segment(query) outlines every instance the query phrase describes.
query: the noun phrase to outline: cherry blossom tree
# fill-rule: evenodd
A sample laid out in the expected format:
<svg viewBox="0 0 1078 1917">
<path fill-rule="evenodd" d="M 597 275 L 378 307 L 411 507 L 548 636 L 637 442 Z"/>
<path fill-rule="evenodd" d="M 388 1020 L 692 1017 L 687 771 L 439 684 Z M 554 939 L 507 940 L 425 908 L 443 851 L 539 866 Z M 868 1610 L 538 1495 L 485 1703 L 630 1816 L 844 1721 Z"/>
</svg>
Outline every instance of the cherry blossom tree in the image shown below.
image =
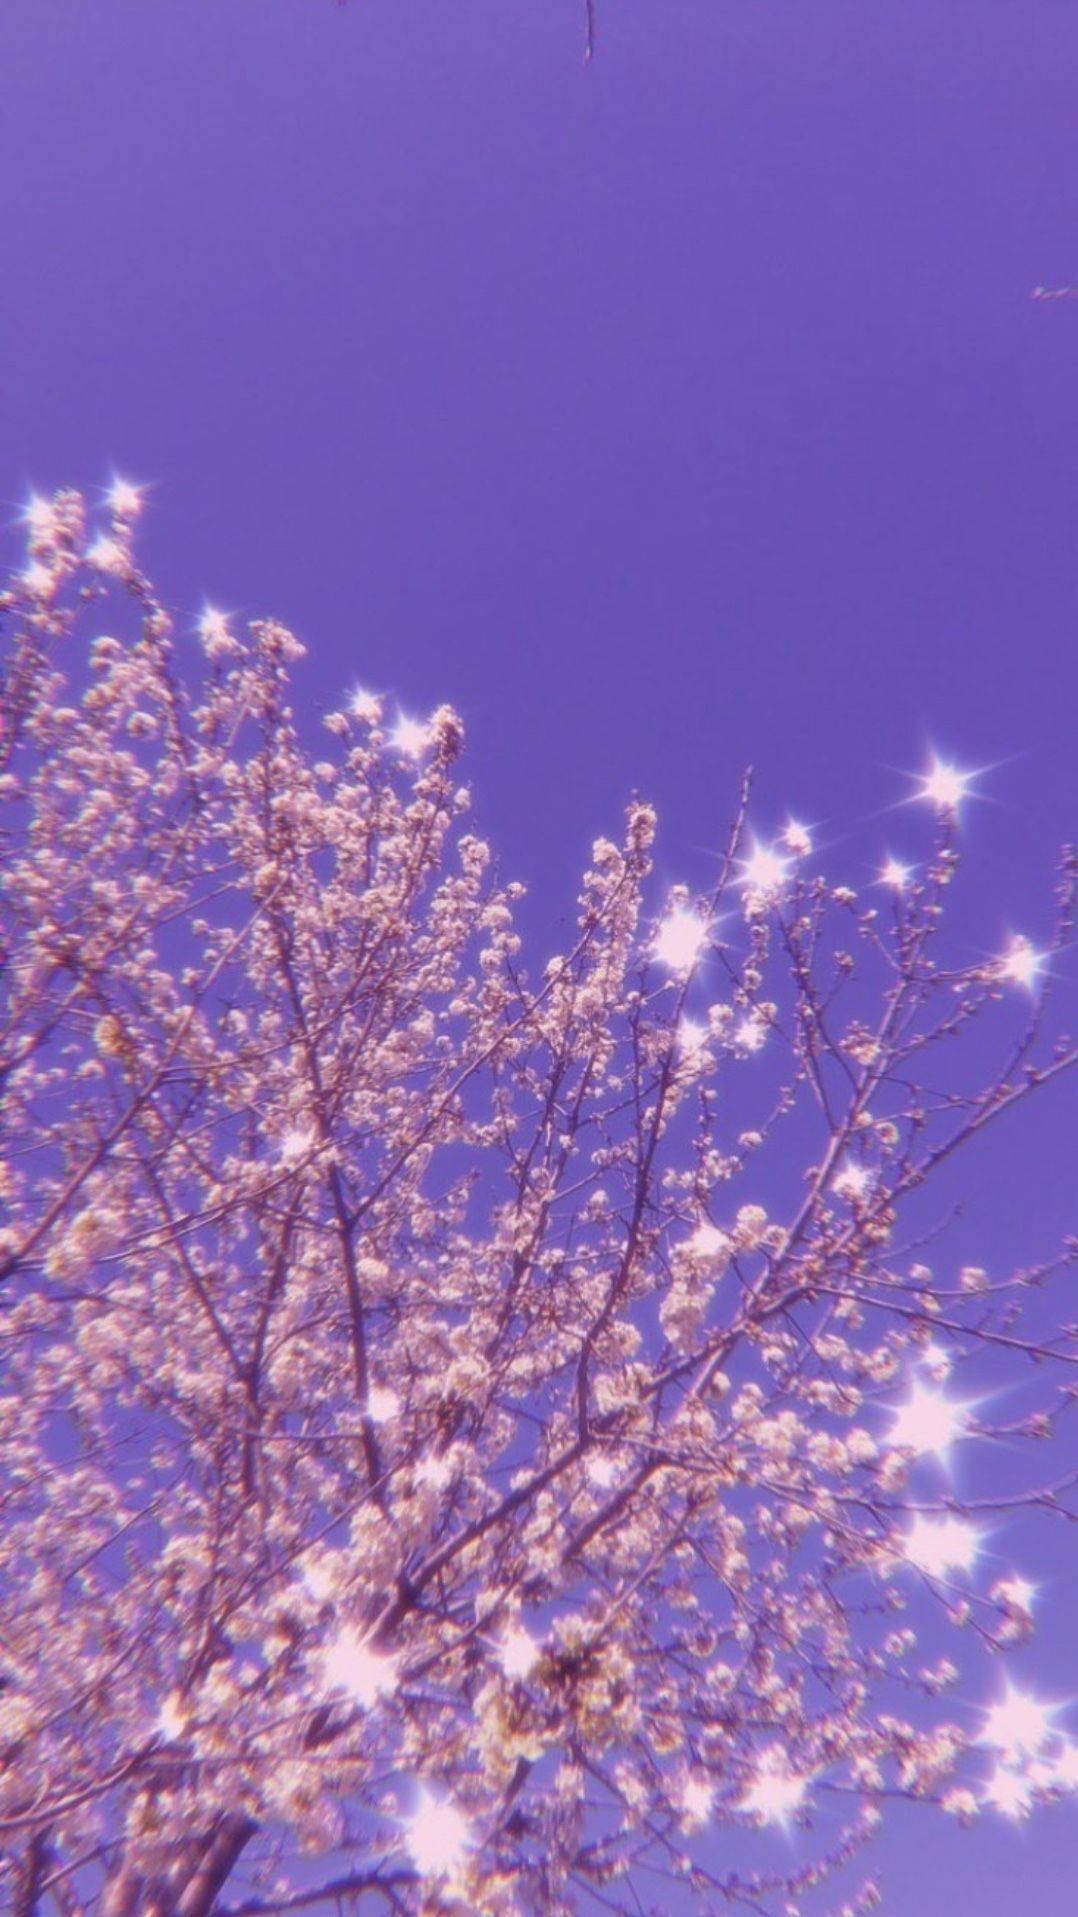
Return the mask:
<svg viewBox="0 0 1078 1917">
<path fill-rule="evenodd" d="M 593 1910 L 806 1911 L 832 1871 L 852 1912 L 879 1901 L 852 1860 L 895 1795 L 960 1818 L 1022 1813 L 1075 1787 L 1077 1747 L 1051 1704 L 987 1661 L 1030 1633 L 1035 1590 L 1018 1568 L 984 1572 L 985 1540 L 1029 1507 L 1067 1516 L 1069 1487 L 1030 1461 L 1018 1491 L 959 1500 L 946 1465 L 953 1447 L 1050 1438 L 1070 1396 L 1076 1333 L 1045 1317 L 1043 1286 L 1069 1250 L 1016 1274 L 953 1266 L 942 1239 L 926 1265 L 924 1186 L 945 1186 L 957 1154 L 1077 1060 L 1047 1019 L 1053 961 L 1068 939 L 1076 862 L 1063 859 L 1054 937 L 960 967 L 947 954 L 943 913 L 968 775 L 937 759 L 920 786 L 935 823 L 916 871 L 890 857 L 862 896 L 823 875 L 810 830 L 792 820 L 774 843 L 752 837 L 745 784 L 706 896 L 651 877 L 655 814 L 634 801 L 619 841 L 597 840 L 566 950 L 524 962 L 515 885 L 499 882 L 458 778 L 462 725 L 447 706 L 420 724 L 356 689 L 325 720 L 325 758 L 313 758 L 287 700 L 301 644 L 281 626 L 204 611 L 195 635 L 176 632 L 133 552 L 140 493 L 117 481 L 95 532 L 77 493 L 29 503 L 27 563 L 2 599 L 2 1156 L 0 1452 L 0 1884 L 17 1917 L 239 1917 L 305 1909 L 518 1917 Z M 995 1422 L 981 1367 L 1003 1367 L 1026 1391 L 1020 1414 Z M 770 1825 L 802 1832 L 794 1865 Z"/>
</svg>

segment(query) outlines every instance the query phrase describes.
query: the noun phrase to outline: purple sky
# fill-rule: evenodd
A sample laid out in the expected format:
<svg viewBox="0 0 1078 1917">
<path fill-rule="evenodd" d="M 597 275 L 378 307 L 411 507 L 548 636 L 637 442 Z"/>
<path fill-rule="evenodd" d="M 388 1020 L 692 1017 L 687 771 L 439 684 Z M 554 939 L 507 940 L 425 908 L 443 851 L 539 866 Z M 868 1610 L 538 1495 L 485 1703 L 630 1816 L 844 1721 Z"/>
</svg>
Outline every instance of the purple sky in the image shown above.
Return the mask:
<svg viewBox="0 0 1078 1917">
<path fill-rule="evenodd" d="M 0 12 L 0 512 L 12 523 L 29 486 L 104 483 L 113 467 L 154 485 L 142 552 L 186 623 L 203 602 L 285 618 L 312 646 L 301 684 L 311 713 L 359 677 L 422 713 L 447 698 L 465 715 L 480 816 L 510 873 L 531 883 L 530 917 L 551 950 L 593 835 L 613 830 L 632 787 L 659 805 L 661 874 L 703 882 L 746 762 L 757 767 L 756 821 L 765 832 L 791 810 L 820 824 L 831 868 L 859 884 L 884 844 L 915 857 L 926 830 L 898 801 L 931 742 L 968 765 L 995 766 L 964 832 L 970 863 L 956 922 L 961 957 L 997 948 L 1009 930 L 1048 931 L 1051 865 L 1060 840 L 1076 834 L 1075 714 L 1078 709 L 1078 301 L 1033 302 L 1034 285 L 1078 282 L 1074 8 L 1045 0 L 599 0 L 600 58 L 585 70 L 579 0 L 350 0 L 5 0 Z M 881 1848 L 891 1912 L 929 1917 L 1062 1912 L 1075 1874 L 1076 1818 L 1058 1812 L 1019 1830 L 987 1818 L 973 1836 L 906 1814 Z M 1074 1221 L 1075 1100 L 1069 1090 L 1029 1113 L 973 1166 L 969 1250 L 985 1262 L 1046 1256 Z M 1026 1564 L 1052 1573 L 1044 1635 L 1020 1669 L 1078 1691 L 1072 1619 L 1078 1590 L 1073 1541 L 1032 1531 Z M 1074 962 L 1066 962 L 1060 992 L 1073 1025 Z"/>
</svg>

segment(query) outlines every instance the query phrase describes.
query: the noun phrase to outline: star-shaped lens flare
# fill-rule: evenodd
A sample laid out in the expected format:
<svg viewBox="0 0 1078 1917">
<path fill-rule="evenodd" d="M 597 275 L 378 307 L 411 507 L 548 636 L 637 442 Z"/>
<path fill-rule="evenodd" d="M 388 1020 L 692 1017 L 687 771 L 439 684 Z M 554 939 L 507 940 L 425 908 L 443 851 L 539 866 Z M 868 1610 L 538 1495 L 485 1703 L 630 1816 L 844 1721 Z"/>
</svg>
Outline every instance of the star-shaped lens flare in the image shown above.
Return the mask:
<svg viewBox="0 0 1078 1917">
<path fill-rule="evenodd" d="M 928 802 L 938 811 L 952 815 L 956 815 L 964 799 L 970 796 L 976 773 L 964 771 L 952 762 L 945 761 L 933 752 L 927 771 L 921 776 L 920 789 L 915 796 Z"/>
<path fill-rule="evenodd" d="M 129 481 L 117 475 L 113 479 L 105 497 L 110 512 L 119 518 L 134 519 L 141 512 L 144 502 L 143 489 Z"/>
<path fill-rule="evenodd" d="M 952 1516 L 932 1518 L 917 1514 L 902 1541 L 902 1553 L 908 1563 L 928 1576 L 939 1579 L 954 1571 L 969 1572 L 973 1569 L 981 1549 L 982 1534 L 972 1523 Z"/>
<path fill-rule="evenodd" d="M 381 715 L 381 697 L 361 686 L 355 686 L 349 698 L 349 710 L 352 717 L 361 723 L 376 724 Z"/>
<path fill-rule="evenodd" d="M 986 1805 L 1011 1818 L 1020 1818 L 1028 1814 L 1032 1804 L 1032 1786 L 1028 1777 L 1004 1765 L 998 1765 L 984 1787 L 983 1800 Z"/>
<path fill-rule="evenodd" d="M 902 891 L 908 886 L 913 874 L 913 867 L 892 855 L 888 855 L 881 866 L 877 882 L 898 891 Z"/>
<path fill-rule="evenodd" d="M 695 912 L 683 906 L 675 906 L 668 913 L 656 932 L 652 946 L 652 955 L 656 961 L 676 973 L 684 975 L 692 971 L 702 954 L 708 939 L 710 929 L 708 923 Z"/>
<path fill-rule="evenodd" d="M 875 1182 L 872 1171 L 864 1165 L 855 1161 L 849 1161 L 840 1168 L 833 1180 L 833 1190 L 837 1195 L 855 1203 L 864 1201 L 871 1191 Z"/>
<path fill-rule="evenodd" d="M 21 517 L 29 532 L 31 539 L 40 539 L 50 537 L 54 532 L 57 525 L 54 501 L 33 491 L 22 510 Z"/>
<path fill-rule="evenodd" d="M 397 1669 L 394 1659 L 375 1651 L 354 1631 L 343 1629 L 327 1647 L 323 1656 L 323 1675 L 327 1689 L 332 1691 L 343 1690 L 353 1700 L 365 1709 L 371 1709 L 381 1697 L 395 1688 L 397 1681 Z"/>
<path fill-rule="evenodd" d="M 471 1841 L 470 1825 L 462 1813 L 451 1801 L 434 1796 L 425 1786 L 420 1786 L 418 1808 L 405 1824 L 405 1841 L 415 1867 L 422 1876 L 444 1877 L 452 1874 L 460 1868 Z"/>
<path fill-rule="evenodd" d="M 748 858 L 742 861 L 741 883 L 746 890 L 765 896 L 772 896 L 780 892 L 790 878 L 790 861 L 773 848 L 756 842 Z"/>
<path fill-rule="evenodd" d="M 1057 1733 L 1053 1720 L 1059 1707 L 1047 1704 L 1011 1684 L 1008 1679 L 1006 1694 L 987 1710 L 979 1741 L 989 1747 L 1001 1751 L 1006 1759 L 1035 1756 Z"/>
<path fill-rule="evenodd" d="M 401 713 L 388 736 L 390 746 L 403 756 L 414 759 L 419 759 L 427 749 L 430 743 L 430 728 L 424 723 Z"/>
<path fill-rule="evenodd" d="M 776 1747 L 763 1755 L 756 1777 L 740 1800 L 739 1808 L 767 1822 L 785 1825 L 802 1806 L 812 1779 L 788 1770 L 783 1752 Z"/>
<path fill-rule="evenodd" d="M 1047 960 L 1047 953 L 1036 950 L 1028 938 L 1019 934 L 1012 939 L 1006 950 L 996 962 L 997 976 L 1003 981 L 1014 984 L 1029 991 L 1034 991 Z"/>
<path fill-rule="evenodd" d="M 932 1455 L 945 1462 L 952 1444 L 969 1434 L 966 1406 L 948 1398 L 940 1391 L 915 1381 L 906 1402 L 893 1410 L 888 1441 L 893 1447 L 912 1450 L 917 1456 Z"/>
<path fill-rule="evenodd" d="M 802 822 L 790 817 L 781 834 L 782 841 L 790 855 L 796 859 L 809 856 L 814 848 L 810 829 Z"/>
</svg>

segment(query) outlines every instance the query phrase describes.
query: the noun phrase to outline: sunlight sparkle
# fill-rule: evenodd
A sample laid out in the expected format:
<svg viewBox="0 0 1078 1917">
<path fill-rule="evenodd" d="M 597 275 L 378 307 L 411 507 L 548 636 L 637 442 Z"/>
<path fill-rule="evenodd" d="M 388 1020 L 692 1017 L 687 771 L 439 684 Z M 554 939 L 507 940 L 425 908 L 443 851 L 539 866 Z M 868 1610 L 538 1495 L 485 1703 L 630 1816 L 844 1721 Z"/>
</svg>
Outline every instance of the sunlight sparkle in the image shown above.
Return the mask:
<svg viewBox="0 0 1078 1917">
<path fill-rule="evenodd" d="M 381 699 L 378 695 L 358 686 L 352 692 L 349 699 L 349 710 L 353 718 L 362 723 L 373 724 L 381 717 Z"/>
<path fill-rule="evenodd" d="M 782 841 L 793 858 L 801 858 L 809 856 L 814 848 L 810 829 L 803 823 L 791 817 L 788 821 L 781 834 Z"/>
<path fill-rule="evenodd" d="M 696 1057 L 704 1050 L 710 1036 L 708 1028 L 700 1021 L 686 1016 L 680 1022 L 677 1029 L 677 1037 L 679 1049 L 682 1055 L 688 1058 Z"/>
<path fill-rule="evenodd" d="M 1025 1613 L 1031 1612 L 1038 1588 L 1031 1580 L 1016 1574 L 1009 1578 L 1000 1580 L 995 1587 L 995 1592 L 1003 1602 Z"/>
<path fill-rule="evenodd" d="M 1008 1679 L 1006 1695 L 987 1710 L 979 1741 L 993 1748 L 1001 1750 L 1009 1757 L 1035 1755 L 1056 1733 L 1053 1719 L 1059 1707 L 1046 1704 L 1011 1684 Z"/>
<path fill-rule="evenodd" d="M 207 603 L 204 607 L 197 623 L 197 629 L 199 636 L 205 643 L 219 643 L 230 639 L 227 614 Z"/>
<path fill-rule="evenodd" d="M 115 476 L 106 494 L 106 502 L 110 510 L 115 516 L 125 519 L 133 519 L 141 512 L 144 502 L 142 489 L 119 476 Z"/>
<path fill-rule="evenodd" d="M 355 1631 L 345 1628 L 325 1650 L 323 1657 L 323 1674 L 328 1690 L 343 1690 L 364 1709 L 371 1709 L 380 1698 L 393 1690 L 397 1682 L 397 1667 L 393 1658 L 373 1650 Z"/>
<path fill-rule="evenodd" d="M 1005 1765 L 999 1764 L 984 1787 L 983 1800 L 985 1804 L 1012 1818 L 1018 1818 L 1027 1814 L 1032 1804 L 1032 1788 L 1028 1778 Z"/>
<path fill-rule="evenodd" d="M 169 1740 L 174 1740 L 184 1735 L 187 1722 L 187 1712 L 179 1692 L 173 1692 L 162 1703 L 156 1722 L 158 1731 Z"/>
<path fill-rule="evenodd" d="M 880 869 L 878 882 L 899 891 L 904 890 L 909 883 L 913 873 L 913 867 L 892 855 L 888 855 Z"/>
<path fill-rule="evenodd" d="M 52 500 L 33 491 L 22 511 L 21 517 L 33 540 L 51 537 L 56 529 L 55 509 Z"/>
<path fill-rule="evenodd" d="M 699 960 L 709 934 L 709 924 L 693 911 L 683 906 L 676 906 L 667 915 L 660 925 L 654 939 L 652 950 L 655 960 L 672 971 L 683 974 L 690 972 Z"/>
<path fill-rule="evenodd" d="M 981 1535 L 976 1527 L 968 1521 L 950 1515 L 936 1519 L 917 1513 L 902 1542 L 902 1550 L 907 1561 L 915 1568 L 934 1578 L 942 1578 L 949 1571 L 971 1572 L 981 1549 Z"/>
<path fill-rule="evenodd" d="M 790 861 L 779 854 L 774 849 L 756 842 L 749 857 L 742 861 L 741 883 L 748 890 L 767 896 L 777 893 L 788 882 L 790 874 Z"/>
<path fill-rule="evenodd" d="M 966 1421 L 966 1407 L 949 1399 L 941 1392 L 915 1381 L 905 1404 L 893 1410 L 888 1442 L 896 1447 L 912 1449 L 917 1455 L 933 1454 L 942 1460 L 956 1440 L 969 1435 Z"/>
<path fill-rule="evenodd" d="M 918 1361 L 921 1367 L 937 1385 L 942 1384 L 950 1374 L 953 1362 L 951 1356 L 944 1348 L 932 1340 L 920 1350 Z"/>
<path fill-rule="evenodd" d="M 732 1034 L 734 1043 L 743 1051 L 749 1054 L 757 1053 L 766 1042 L 768 1027 L 766 1021 L 757 1014 L 750 1014 L 741 1020 Z"/>
<path fill-rule="evenodd" d="M 539 1645 L 524 1626 L 515 1623 L 506 1630 L 498 1645 L 496 1653 L 497 1661 L 504 1675 L 509 1679 L 524 1680 L 534 1667 L 541 1653 Z"/>
<path fill-rule="evenodd" d="M 388 736 L 391 747 L 404 756 L 414 759 L 420 758 L 430 745 L 430 732 L 427 724 L 401 713 Z"/>
<path fill-rule="evenodd" d="M 855 1162 L 849 1162 L 838 1172 L 833 1181 L 833 1189 L 836 1194 L 855 1202 L 862 1201 L 872 1189 L 874 1178 L 870 1168 Z"/>
<path fill-rule="evenodd" d="M 962 771 L 952 763 L 941 760 L 938 755 L 933 754 L 928 770 L 921 778 L 921 788 L 916 796 L 932 804 L 937 810 L 951 814 L 956 814 L 963 800 L 969 796 L 972 782 L 975 774 Z"/>
<path fill-rule="evenodd" d="M 997 961 L 996 970 L 1000 979 L 1032 991 L 1046 962 L 1047 955 L 1035 949 L 1028 938 L 1020 935 L 1013 938 L 1007 950 Z"/>
<path fill-rule="evenodd" d="M 424 1876 L 446 1876 L 459 1869 L 471 1840 L 470 1828 L 467 1820 L 455 1805 L 430 1793 L 425 1786 L 421 1786 L 418 1808 L 405 1825 L 407 1847 L 417 1870 Z"/>
<path fill-rule="evenodd" d="M 373 1386 L 368 1390 L 366 1402 L 366 1415 L 375 1423 L 381 1423 L 393 1417 L 399 1410 L 400 1402 L 397 1394 L 389 1388 L 378 1386 Z"/>
<path fill-rule="evenodd" d="M 803 1804 L 811 1779 L 788 1771 L 781 1748 L 774 1747 L 763 1759 L 756 1777 L 740 1801 L 740 1808 L 759 1817 L 764 1821 L 785 1824 Z"/>
<path fill-rule="evenodd" d="M 689 1776 L 681 1788 L 680 1799 L 682 1811 L 689 1825 L 698 1826 L 706 1822 L 711 1814 L 714 1803 L 714 1790 L 710 1780 L 700 1776 Z"/>
<path fill-rule="evenodd" d="M 128 561 L 123 545 L 116 539 L 102 533 L 86 548 L 85 557 L 88 564 L 98 570 L 113 574 L 119 574 L 125 571 Z"/>
</svg>

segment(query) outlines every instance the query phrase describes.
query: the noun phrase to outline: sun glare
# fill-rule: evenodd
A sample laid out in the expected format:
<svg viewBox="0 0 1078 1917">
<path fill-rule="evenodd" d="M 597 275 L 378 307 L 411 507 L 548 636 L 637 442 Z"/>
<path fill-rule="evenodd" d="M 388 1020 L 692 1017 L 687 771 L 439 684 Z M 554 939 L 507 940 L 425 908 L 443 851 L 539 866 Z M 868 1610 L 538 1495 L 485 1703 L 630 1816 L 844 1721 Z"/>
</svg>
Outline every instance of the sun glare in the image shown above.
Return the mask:
<svg viewBox="0 0 1078 1917">
<path fill-rule="evenodd" d="M 397 1681 L 397 1671 L 394 1659 L 372 1649 L 355 1631 L 345 1628 L 326 1648 L 323 1657 L 323 1673 L 328 1690 L 344 1690 L 351 1699 L 365 1709 L 371 1709 L 382 1696 L 394 1689 Z"/>
<path fill-rule="evenodd" d="M 971 1522 L 950 1515 L 934 1519 L 917 1513 L 902 1541 L 903 1555 L 913 1567 L 934 1578 L 942 1578 L 950 1571 L 968 1572 L 973 1569 L 981 1549 L 981 1534 Z"/>
<path fill-rule="evenodd" d="M 380 697 L 364 688 L 358 686 L 353 689 L 349 699 L 349 710 L 353 718 L 362 723 L 373 724 L 381 717 L 381 701 Z"/>
<path fill-rule="evenodd" d="M 1027 937 L 1019 935 L 1012 939 L 1006 951 L 997 961 L 996 970 L 1000 979 L 1030 991 L 1036 987 L 1048 955 L 1035 949 Z"/>
<path fill-rule="evenodd" d="M 698 1057 L 706 1046 L 709 1036 L 708 1028 L 701 1022 L 685 1016 L 679 1023 L 677 1030 L 678 1047 L 682 1056 L 689 1058 Z"/>
<path fill-rule="evenodd" d="M 793 858 L 801 858 L 809 856 L 814 848 L 810 829 L 803 823 L 791 817 L 782 832 L 781 839 L 787 850 Z"/>
<path fill-rule="evenodd" d="M 739 1807 L 767 1822 L 786 1825 L 803 1804 L 811 1779 L 794 1773 L 787 1768 L 783 1753 L 777 1748 L 764 1755 L 755 1779 L 741 1799 Z"/>
<path fill-rule="evenodd" d="M 987 1709 L 979 1741 L 989 1747 L 1000 1751 L 1008 1758 L 1035 1756 L 1057 1733 L 1053 1720 L 1059 1707 L 1046 1704 L 1011 1684 L 1008 1680 L 1005 1696 Z"/>
<path fill-rule="evenodd" d="M 463 1861 L 471 1839 L 469 1823 L 458 1808 L 448 1800 L 434 1796 L 425 1786 L 420 1786 L 418 1808 L 405 1824 L 405 1840 L 416 1869 L 423 1876 L 447 1876 L 458 1870 Z"/>
<path fill-rule="evenodd" d="M 507 1679 L 524 1680 L 533 1669 L 541 1653 L 541 1648 L 525 1627 L 518 1624 L 508 1627 L 497 1646 L 496 1657 L 500 1668 Z"/>
<path fill-rule="evenodd" d="M 204 607 L 197 624 L 198 633 L 203 642 L 218 643 L 229 639 L 228 615 L 217 608 L 207 603 Z"/>
<path fill-rule="evenodd" d="M 893 1410 L 888 1442 L 897 1448 L 910 1449 L 918 1456 L 932 1455 L 945 1462 L 949 1450 L 956 1441 L 969 1435 L 965 1406 L 948 1398 L 940 1391 L 915 1381 L 906 1402 Z"/>
<path fill-rule="evenodd" d="M 682 1812 L 688 1824 L 697 1827 L 705 1823 L 711 1814 L 714 1804 L 714 1790 L 710 1780 L 699 1776 L 690 1776 L 681 1787 L 680 1799 Z"/>
<path fill-rule="evenodd" d="M 741 882 L 745 889 L 766 896 L 771 896 L 779 892 L 790 878 L 790 860 L 785 858 L 774 849 L 756 842 L 749 857 L 742 861 Z"/>
<path fill-rule="evenodd" d="M 389 742 L 392 748 L 404 756 L 414 759 L 419 759 L 430 745 L 430 732 L 427 724 L 401 713 L 389 735 Z"/>
<path fill-rule="evenodd" d="M 732 1035 L 734 1044 L 742 1051 L 748 1054 L 755 1054 L 765 1045 L 768 1029 L 766 1021 L 757 1014 L 749 1014 L 740 1021 Z"/>
<path fill-rule="evenodd" d="M 106 495 L 106 503 L 111 513 L 122 519 L 133 519 L 141 512 L 144 502 L 143 489 L 117 475 L 113 479 Z"/>
<path fill-rule="evenodd" d="M 301 1127 L 291 1127 L 281 1136 L 280 1147 L 281 1161 L 289 1165 L 294 1165 L 304 1158 L 313 1148 L 315 1141 L 313 1132 L 309 1129 Z"/>
<path fill-rule="evenodd" d="M 999 1580 L 994 1588 L 993 1595 L 998 1597 L 1005 1603 L 1025 1613 L 1030 1613 L 1037 1595 L 1038 1587 L 1030 1580 L 1016 1574 L 1006 1579 Z"/>
<path fill-rule="evenodd" d="M 100 532 L 85 551 L 85 558 L 88 564 L 100 571 L 115 574 L 123 572 L 127 563 L 127 557 L 123 546 L 118 540 Z"/>
<path fill-rule="evenodd" d="M 55 526 L 55 510 L 52 500 L 32 491 L 22 511 L 21 517 L 29 532 L 32 539 L 44 538 L 51 535 Z"/>
<path fill-rule="evenodd" d="M 374 1385 L 368 1390 L 366 1402 L 366 1415 L 375 1423 L 385 1422 L 393 1417 L 399 1410 L 400 1402 L 396 1393 L 390 1389 Z"/>
<path fill-rule="evenodd" d="M 1030 1780 L 1021 1773 L 1001 1764 L 995 1769 L 984 1787 L 983 1800 L 986 1805 L 1011 1818 L 1019 1818 L 1027 1815 L 1032 1803 L 1032 1788 Z"/>
<path fill-rule="evenodd" d="M 918 1363 L 935 1384 L 942 1384 L 950 1374 L 952 1367 L 952 1357 L 944 1348 L 930 1340 L 918 1353 Z"/>
<path fill-rule="evenodd" d="M 908 886 L 913 874 L 913 867 L 892 855 L 888 855 L 880 869 L 878 883 L 888 886 L 897 891 L 902 891 Z"/>
<path fill-rule="evenodd" d="M 171 1741 L 180 1737 L 184 1734 L 187 1724 L 187 1713 L 179 1692 L 173 1692 L 165 1699 L 160 1708 L 156 1722 L 157 1728 L 164 1737 Z"/>
<path fill-rule="evenodd" d="M 709 935 L 709 924 L 695 912 L 683 906 L 676 906 L 667 915 L 660 925 L 653 942 L 652 953 L 656 961 L 676 973 L 687 974 L 693 969 L 701 956 Z"/>
<path fill-rule="evenodd" d="M 862 1202 L 870 1192 L 874 1183 L 874 1176 L 869 1168 L 856 1162 L 848 1162 L 842 1167 L 833 1180 L 833 1189 L 837 1195 L 853 1202 Z"/>
<path fill-rule="evenodd" d="M 971 795 L 972 782 L 977 774 L 963 771 L 953 763 L 945 761 L 933 753 L 927 772 L 921 776 L 920 790 L 915 796 L 928 802 L 937 810 L 953 815 L 957 813 L 963 801 Z"/>
</svg>

